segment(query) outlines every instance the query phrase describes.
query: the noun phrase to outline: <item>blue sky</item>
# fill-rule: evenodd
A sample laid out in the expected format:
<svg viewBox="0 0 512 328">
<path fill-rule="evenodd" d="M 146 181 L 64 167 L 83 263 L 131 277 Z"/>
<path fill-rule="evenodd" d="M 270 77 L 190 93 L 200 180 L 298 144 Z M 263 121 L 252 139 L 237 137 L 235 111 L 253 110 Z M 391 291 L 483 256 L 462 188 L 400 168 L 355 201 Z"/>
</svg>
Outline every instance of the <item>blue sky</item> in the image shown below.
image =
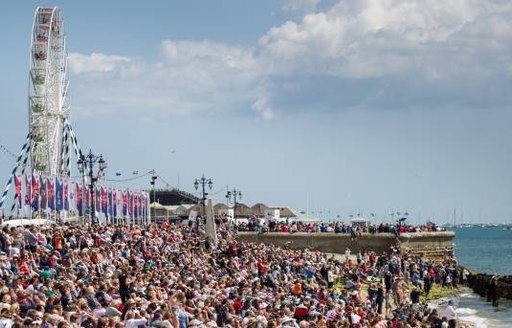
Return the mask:
<svg viewBox="0 0 512 328">
<path fill-rule="evenodd" d="M 246 204 L 286 205 L 301 210 L 307 210 L 327 220 L 329 216 L 376 213 L 380 220 L 390 220 L 390 211 L 409 211 L 412 222 L 452 222 L 455 208 L 458 222 L 512 222 L 512 133 L 510 128 L 512 91 L 512 3 L 500 0 L 440 1 L 359 0 L 355 1 L 290 0 L 280 1 L 159 1 L 143 2 L 111 1 L 5 1 L 0 29 L 3 42 L 0 97 L 2 121 L 0 144 L 18 154 L 27 132 L 27 96 L 30 36 L 35 6 L 60 6 L 64 17 L 69 61 L 71 120 L 82 148 L 103 154 L 109 165 L 106 178 L 113 179 L 118 171 L 127 179 L 133 171 L 146 172 L 154 168 L 169 185 L 193 192 L 193 181 L 203 173 L 214 180 L 213 201 L 225 201 L 226 185 L 241 190 Z M 13 165 L 13 158 L 0 151 L 0 168 L 6 182 Z M 134 188 L 149 188 L 149 178 L 139 178 L 127 184 Z M 159 178 L 157 188 L 167 186 Z M 127 183 L 111 182 L 122 187 Z"/>
</svg>

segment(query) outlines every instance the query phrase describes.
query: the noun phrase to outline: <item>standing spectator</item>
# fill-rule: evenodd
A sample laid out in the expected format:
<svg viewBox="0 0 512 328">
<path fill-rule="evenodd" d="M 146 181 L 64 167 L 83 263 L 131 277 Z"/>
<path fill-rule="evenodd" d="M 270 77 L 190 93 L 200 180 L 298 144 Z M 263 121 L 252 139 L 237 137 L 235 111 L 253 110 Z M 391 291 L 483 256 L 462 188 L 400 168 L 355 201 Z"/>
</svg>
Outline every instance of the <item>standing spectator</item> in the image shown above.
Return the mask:
<svg viewBox="0 0 512 328">
<path fill-rule="evenodd" d="M 449 328 L 456 328 L 456 325 L 457 315 L 454 308 L 453 301 L 449 299 L 447 307 L 445 311 L 445 315 L 448 321 Z"/>
</svg>

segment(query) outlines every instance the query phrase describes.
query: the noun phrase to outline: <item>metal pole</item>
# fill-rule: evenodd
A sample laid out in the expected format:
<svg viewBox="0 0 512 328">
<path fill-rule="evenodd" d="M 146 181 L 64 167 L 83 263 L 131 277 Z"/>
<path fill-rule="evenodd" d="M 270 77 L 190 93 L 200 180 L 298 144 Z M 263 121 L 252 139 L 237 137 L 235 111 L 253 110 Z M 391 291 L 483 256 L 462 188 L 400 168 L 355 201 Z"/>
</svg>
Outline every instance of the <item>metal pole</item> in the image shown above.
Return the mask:
<svg viewBox="0 0 512 328">
<path fill-rule="evenodd" d="M 155 217 L 153 221 L 155 222 L 153 223 L 157 223 L 156 208 L 156 195 L 155 186 L 153 183 L 153 212 Z M 151 222 L 150 223 L 151 225 Z"/>
<path fill-rule="evenodd" d="M 94 187 L 92 181 L 91 181 L 89 185 L 90 195 L 90 224 L 93 225 L 94 223 L 95 202 L 94 195 Z M 90 178 L 92 178 L 91 176 Z"/>
<path fill-rule="evenodd" d="M 85 224 L 85 206 L 84 206 L 86 203 L 85 196 L 86 198 L 87 193 L 85 189 L 86 185 L 85 174 L 85 169 L 82 173 L 83 182 L 81 190 L 82 204 L 81 208 L 82 212 L 82 224 Z"/>
<path fill-rule="evenodd" d="M 233 219 L 236 219 L 236 215 L 237 197 L 239 200 L 242 196 L 242 195 L 241 191 L 234 188 L 234 189 L 230 191 L 229 189 L 227 192 L 226 197 L 229 203 L 229 200 L 230 202 L 232 197 L 234 202 L 233 211 Z"/>
<path fill-rule="evenodd" d="M 89 168 L 88 166 L 89 171 L 90 185 L 89 183 L 91 202 L 91 214 L 90 212 L 91 219 L 90 224 L 93 225 L 95 224 L 95 205 L 94 188 L 93 167 L 93 156 L 91 150 L 88 156 L 89 162 Z"/>
<path fill-rule="evenodd" d="M 205 214 L 205 198 L 206 200 L 205 191 L 205 187 L 206 181 L 203 175 L 202 180 L 202 205 L 203 203 L 202 216 L 206 215 Z"/>
<path fill-rule="evenodd" d="M 237 197 L 237 192 L 235 188 L 234 191 L 234 199 L 233 214 L 234 219 L 236 217 L 236 213 Z"/>
<path fill-rule="evenodd" d="M 205 186 L 206 180 L 203 173 L 202 179 L 201 177 L 202 189 L 202 210 L 201 219 L 205 214 Z M 200 223 L 200 220 L 198 216 L 196 219 L 196 223 L 197 235 L 201 234 L 200 233 L 199 227 Z"/>
<path fill-rule="evenodd" d="M 206 179 L 204 175 L 204 173 L 201 178 L 197 179 L 195 179 L 194 186 L 197 191 L 199 189 L 199 185 L 201 185 L 201 217 L 204 217 L 206 213 L 206 196 L 207 194 L 205 189 L 206 189 L 207 182 L 210 189 L 212 188 L 212 183 L 211 179 Z M 199 216 L 197 216 L 196 219 L 197 234 L 199 234 L 199 228 L 200 224 L 199 220 Z"/>
<path fill-rule="evenodd" d="M 153 169 L 151 172 L 152 174 L 151 178 L 151 182 L 150 182 L 153 187 L 153 209 L 154 219 L 149 221 L 149 224 L 151 224 L 151 221 L 154 221 L 155 225 L 157 223 L 156 206 L 156 192 L 155 187 L 157 178 L 155 170 Z"/>
<path fill-rule="evenodd" d="M 95 156 L 90 149 L 88 154 L 85 156 L 81 155 L 78 163 L 80 171 L 82 174 L 83 183 L 82 200 L 82 222 L 85 224 L 86 219 L 85 210 L 86 197 L 85 196 L 87 193 L 85 189 L 86 185 L 85 176 L 88 175 L 90 180 L 87 186 L 89 189 L 89 195 L 90 215 L 91 225 L 95 224 L 95 204 L 94 189 L 95 183 L 100 177 L 102 173 L 107 167 L 107 163 L 103 160 L 102 155 Z M 94 163 L 98 163 L 98 172 L 95 178 L 93 172 L 93 167 Z"/>
</svg>

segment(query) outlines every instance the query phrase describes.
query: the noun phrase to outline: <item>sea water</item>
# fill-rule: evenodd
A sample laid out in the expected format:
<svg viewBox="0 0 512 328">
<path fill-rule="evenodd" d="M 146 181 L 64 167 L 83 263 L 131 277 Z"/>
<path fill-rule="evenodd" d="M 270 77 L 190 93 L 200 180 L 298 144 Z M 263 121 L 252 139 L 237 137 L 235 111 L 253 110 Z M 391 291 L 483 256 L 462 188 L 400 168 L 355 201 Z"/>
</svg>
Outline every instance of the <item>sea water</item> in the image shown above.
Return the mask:
<svg viewBox="0 0 512 328">
<path fill-rule="evenodd" d="M 456 233 L 455 240 L 455 253 L 460 264 L 476 272 L 483 273 L 496 273 L 500 275 L 512 275 L 512 230 L 504 229 L 500 227 L 470 227 L 453 229 Z M 483 298 L 473 293 L 470 289 L 466 289 L 457 297 L 453 298 L 456 308 L 456 312 L 460 320 L 471 324 L 475 327 L 490 328 L 508 328 L 512 327 L 512 301 L 503 299 L 499 299 L 499 305 L 495 308 Z M 436 302 L 441 311 L 447 306 L 447 299 Z"/>
<path fill-rule="evenodd" d="M 454 229 L 455 235 L 455 253 L 460 264 L 474 271 L 481 273 L 487 273 L 491 274 L 496 273 L 500 275 L 512 275 L 512 230 L 500 227 L 484 227 L 477 226 L 473 227 L 460 228 Z"/>
</svg>

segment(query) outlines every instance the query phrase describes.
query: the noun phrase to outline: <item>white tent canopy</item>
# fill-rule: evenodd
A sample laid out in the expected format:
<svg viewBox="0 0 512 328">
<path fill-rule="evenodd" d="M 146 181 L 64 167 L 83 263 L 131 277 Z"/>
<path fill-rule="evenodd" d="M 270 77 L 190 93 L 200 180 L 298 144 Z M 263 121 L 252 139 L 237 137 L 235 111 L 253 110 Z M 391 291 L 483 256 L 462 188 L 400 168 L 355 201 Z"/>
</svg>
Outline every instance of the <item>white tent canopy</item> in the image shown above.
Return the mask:
<svg viewBox="0 0 512 328">
<path fill-rule="evenodd" d="M 351 220 L 350 221 L 352 226 L 357 227 L 363 227 L 368 225 L 369 223 L 370 225 L 370 220 L 360 217 L 358 217 Z"/>
</svg>

